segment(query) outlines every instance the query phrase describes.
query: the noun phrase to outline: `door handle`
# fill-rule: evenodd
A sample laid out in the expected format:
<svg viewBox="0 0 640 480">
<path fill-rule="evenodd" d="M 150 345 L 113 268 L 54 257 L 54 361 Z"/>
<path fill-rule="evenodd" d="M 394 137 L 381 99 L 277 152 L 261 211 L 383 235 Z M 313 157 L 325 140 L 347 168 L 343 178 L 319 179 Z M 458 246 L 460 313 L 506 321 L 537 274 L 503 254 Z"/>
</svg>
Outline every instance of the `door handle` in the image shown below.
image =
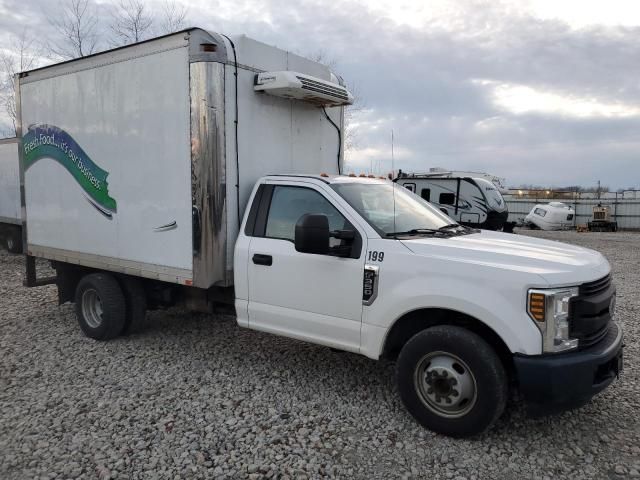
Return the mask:
<svg viewBox="0 0 640 480">
<path fill-rule="evenodd" d="M 271 266 L 273 262 L 272 256 L 271 255 L 259 254 L 254 254 L 252 258 L 254 264 L 259 265 Z"/>
<path fill-rule="evenodd" d="M 154 228 L 155 233 L 156 232 L 162 232 L 172 230 L 177 228 L 177 223 L 178 222 L 174 221 L 173 222 Z"/>
</svg>

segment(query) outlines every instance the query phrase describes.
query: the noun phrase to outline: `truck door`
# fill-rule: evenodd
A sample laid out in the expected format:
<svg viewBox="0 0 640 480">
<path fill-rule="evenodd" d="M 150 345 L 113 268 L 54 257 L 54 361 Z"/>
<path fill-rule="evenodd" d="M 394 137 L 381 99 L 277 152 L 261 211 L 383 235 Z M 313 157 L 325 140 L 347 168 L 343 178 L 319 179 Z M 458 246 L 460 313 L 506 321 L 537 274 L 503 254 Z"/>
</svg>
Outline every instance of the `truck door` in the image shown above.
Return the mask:
<svg viewBox="0 0 640 480">
<path fill-rule="evenodd" d="M 265 331 L 358 352 L 360 342 L 360 330 L 362 310 L 362 295 L 364 267 L 365 236 L 330 199 L 312 184 L 303 182 L 298 186 L 278 184 L 266 186 L 249 245 L 248 266 L 248 306 L 249 328 Z M 320 213 L 328 216 L 330 230 L 354 230 L 356 239 L 347 241 L 331 239 L 332 252 L 325 255 L 303 253 L 296 251 L 294 244 L 295 225 L 303 214 Z M 352 256 L 346 258 L 344 246 L 351 245 Z"/>
</svg>

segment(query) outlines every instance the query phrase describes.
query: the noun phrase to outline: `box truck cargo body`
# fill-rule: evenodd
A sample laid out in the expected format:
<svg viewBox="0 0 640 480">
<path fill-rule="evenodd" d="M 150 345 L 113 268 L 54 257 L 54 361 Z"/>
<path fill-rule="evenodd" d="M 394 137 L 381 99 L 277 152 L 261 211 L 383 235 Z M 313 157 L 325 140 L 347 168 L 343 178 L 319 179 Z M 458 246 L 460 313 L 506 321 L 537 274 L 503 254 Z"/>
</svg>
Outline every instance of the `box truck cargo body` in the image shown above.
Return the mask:
<svg viewBox="0 0 640 480">
<path fill-rule="evenodd" d="M 314 104 L 253 91 L 256 73 L 268 71 L 294 71 L 338 86 L 338 80 L 325 66 L 243 36 L 229 38 L 195 29 L 26 73 L 19 80 L 26 183 L 27 244 L 31 255 L 200 287 L 229 286 L 232 282 L 232 252 L 240 218 L 255 180 L 268 173 L 337 172 L 341 141 L 332 122 L 342 129 L 343 107 L 323 109 Z"/>
<path fill-rule="evenodd" d="M 478 230 L 460 224 L 398 183 L 380 179 L 341 175 L 343 110 L 354 98 L 325 66 L 241 36 L 229 37 L 192 28 L 179 33 L 19 75 L 22 211 L 27 245 L 27 286 L 56 282 L 59 302 L 74 302 L 80 328 L 88 337 L 106 341 L 140 327 L 147 309 L 182 304 L 192 310 L 210 311 L 213 304 L 227 299 L 235 307 L 237 325 L 365 355 L 396 360 L 398 390 L 407 409 L 424 426 L 451 436 L 470 436 L 488 429 L 504 410 L 510 384 L 538 411 L 564 409 L 583 404 L 610 384 L 622 369 L 622 330 L 614 323 L 615 289 L 608 261 L 597 252 L 545 240 Z M 56 278 L 37 279 L 35 257 L 52 260 Z"/>
<path fill-rule="evenodd" d="M 18 152 L 19 143 L 17 138 L 0 139 L 0 239 L 5 247 L 10 251 L 14 253 L 18 253 L 22 251 L 22 223 L 20 193 L 19 157 Z"/>
</svg>

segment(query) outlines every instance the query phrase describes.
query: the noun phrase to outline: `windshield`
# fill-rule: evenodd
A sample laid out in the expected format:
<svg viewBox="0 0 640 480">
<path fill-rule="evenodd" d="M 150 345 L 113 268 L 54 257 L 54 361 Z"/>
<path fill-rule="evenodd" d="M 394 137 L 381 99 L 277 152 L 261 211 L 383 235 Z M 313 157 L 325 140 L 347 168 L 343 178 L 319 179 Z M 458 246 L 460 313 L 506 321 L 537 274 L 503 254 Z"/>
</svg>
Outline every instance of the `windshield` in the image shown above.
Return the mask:
<svg viewBox="0 0 640 480">
<path fill-rule="evenodd" d="M 418 196 L 412 193 L 405 188 L 394 183 L 339 183 L 330 185 L 383 237 L 398 232 L 409 232 L 415 230 L 439 229 L 456 223 L 453 219 L 442 213 Z"/>
</svg>

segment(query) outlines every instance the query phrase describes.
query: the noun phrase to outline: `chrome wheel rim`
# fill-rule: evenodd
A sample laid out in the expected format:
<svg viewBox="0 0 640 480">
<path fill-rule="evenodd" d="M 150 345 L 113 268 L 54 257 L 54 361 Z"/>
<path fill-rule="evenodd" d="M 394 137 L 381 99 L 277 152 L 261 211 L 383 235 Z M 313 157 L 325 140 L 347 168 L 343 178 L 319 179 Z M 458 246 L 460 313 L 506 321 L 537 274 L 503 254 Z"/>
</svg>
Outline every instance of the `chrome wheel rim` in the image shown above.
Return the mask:
<svg viewBox="0 0 640 480">
<path fill-rule="evenodd" d="M 7 240 L 7 244 L 8 250 L 13 250 L 14 246 L 14 242 L 13 238 L 9 237 Z"/>
<path fill-rule="evenodd" d="M 421 400 L 426 407 L 434 413 L 445 418 L 459 418 L 467 414 L 475 405 L 477 397 L 477 386 L 475 376 L 464 361 L 457 356 L 447 352 L 437 351 L 425 355 L 418 363 L 414 373 L 414 384 Z"/>
<path fill-rule="evenodd" d="M 82 310 L 83 316 L 87 324 L 92 328 L 96 328 L 100 326 L 102 322 L 103 308 L 99 295 L 95 289 L 88 289 L 83 292 L 82 299 Z"/>
</svg>

